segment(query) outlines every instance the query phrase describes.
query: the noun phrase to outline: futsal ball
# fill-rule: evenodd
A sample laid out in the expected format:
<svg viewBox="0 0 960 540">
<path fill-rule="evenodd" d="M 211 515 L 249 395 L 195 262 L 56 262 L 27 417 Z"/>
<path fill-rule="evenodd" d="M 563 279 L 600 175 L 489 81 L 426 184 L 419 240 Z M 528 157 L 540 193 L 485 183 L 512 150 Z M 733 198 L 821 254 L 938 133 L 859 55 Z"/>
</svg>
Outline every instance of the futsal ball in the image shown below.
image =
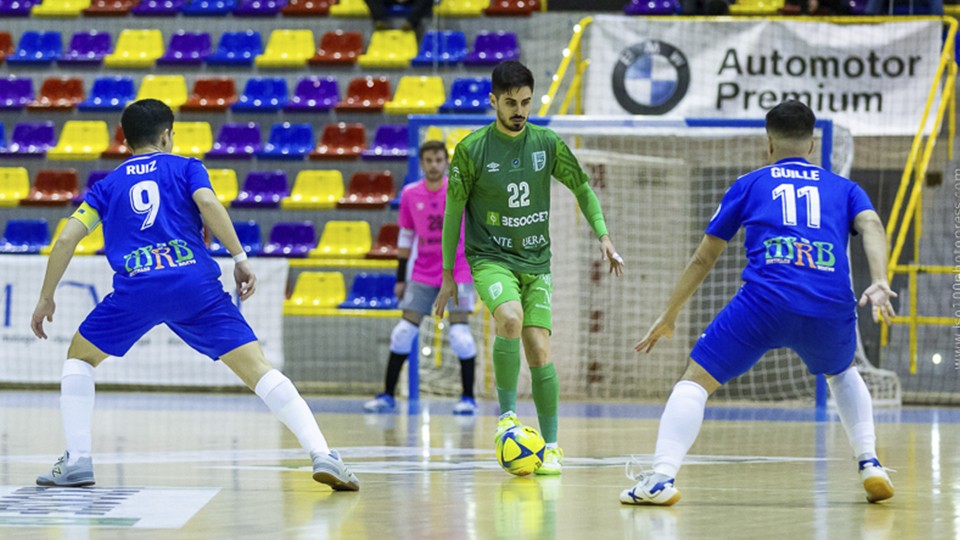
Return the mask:
<svg viewBox="0 0 960 540">
<path fill-rule="evenodd" d="M 515 426 L 505 431 L 496 441 L 496 450 L 498 462 L 506 472 L 519 476 L 525 476 L 533 473 L 542 465 L 545 447 L 545 441 L 538 431 L 528 426 Z"/>
</svg>

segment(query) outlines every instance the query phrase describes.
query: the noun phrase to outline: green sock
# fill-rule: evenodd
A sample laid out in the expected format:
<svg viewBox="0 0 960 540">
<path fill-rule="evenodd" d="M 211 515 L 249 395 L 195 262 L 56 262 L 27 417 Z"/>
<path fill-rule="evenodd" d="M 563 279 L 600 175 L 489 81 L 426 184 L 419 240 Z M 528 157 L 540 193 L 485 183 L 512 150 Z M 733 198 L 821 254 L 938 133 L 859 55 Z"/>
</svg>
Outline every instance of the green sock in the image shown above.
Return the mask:
<svg viewBox="0 0 960 540">
<path fill-rule="evenodd" d="M 536 406 L 541 433 L 546 443 L 557 443 L 558 423 L 559 383 L 554 364 L 550 363 L 541 367 L 531 367 L 531 377 L 533 398 Z"/>
<path fill-rule="evenodd" d="M 516 402 L 517 388 L 520 369 L 520 338 L 512 339 L 496 336 L 493 348 L 493 363 L 501 414 L 510 411 L 516 411 Z"/>
</svg>

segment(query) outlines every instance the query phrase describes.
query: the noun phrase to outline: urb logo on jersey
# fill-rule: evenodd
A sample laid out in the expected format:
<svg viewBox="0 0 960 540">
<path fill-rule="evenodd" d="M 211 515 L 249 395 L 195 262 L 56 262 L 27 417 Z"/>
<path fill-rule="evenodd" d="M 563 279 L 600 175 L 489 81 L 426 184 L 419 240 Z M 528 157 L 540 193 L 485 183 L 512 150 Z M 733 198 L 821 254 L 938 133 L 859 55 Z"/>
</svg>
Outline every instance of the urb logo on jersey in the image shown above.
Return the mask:
<svg viewBox="0 0 960 540">
<path fill-rule="evenodd" d="M 790 236 L 778 236 L 766 239 L 763 243 L 766 248 L 765 257 L 765 264 L 792 264 L 796 266 L 806 267 L 829 272 L 835 271 L 836 259 L 833 252 L 835 246 L 829 242 L 816 241 Z"/>
</svg>

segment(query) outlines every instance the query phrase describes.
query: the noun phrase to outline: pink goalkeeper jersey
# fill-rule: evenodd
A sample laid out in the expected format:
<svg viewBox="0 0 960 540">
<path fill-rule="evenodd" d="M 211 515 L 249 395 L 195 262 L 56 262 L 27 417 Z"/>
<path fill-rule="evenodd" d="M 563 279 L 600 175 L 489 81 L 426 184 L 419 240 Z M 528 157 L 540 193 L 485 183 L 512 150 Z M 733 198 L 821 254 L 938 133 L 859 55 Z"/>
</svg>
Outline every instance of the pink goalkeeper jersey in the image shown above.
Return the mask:
<svg viewBox="0 0 960 540">
<path fill-rule="evenodd" d="M 412 281 L 439 288 L 442 282 L 443 259 L 442 254 L 442 232 L 448 180 L 445 176 L 439 190 L 432 192 L 427 188 L 424 180 L 420 180 L 405 187 L 401 193 L 398 223 L 400 228 L 413 230 L 417 238 L 417 253 L 411 276 Z M 464 240 L 461 232 L 454 268 L 455 283 L 472 283 L 472 278 L 464 252 Z"/>
</svg>

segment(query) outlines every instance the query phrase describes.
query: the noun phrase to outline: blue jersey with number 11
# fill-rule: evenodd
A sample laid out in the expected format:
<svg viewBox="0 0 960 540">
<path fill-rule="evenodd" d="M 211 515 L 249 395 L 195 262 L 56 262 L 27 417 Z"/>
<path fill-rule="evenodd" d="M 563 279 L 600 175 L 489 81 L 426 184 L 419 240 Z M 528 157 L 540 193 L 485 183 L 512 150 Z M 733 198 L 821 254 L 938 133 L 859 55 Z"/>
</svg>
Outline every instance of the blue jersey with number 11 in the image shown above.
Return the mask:
<svg viewBox="0 0 960 540">
<path fill-rule="evenodd" d="M 756 291 L 791 312 L 810 316 L 838 316 L 854 309 L 855 300 L 850 281 L 847 246 L 855 218 L 860 212 L 874 209 L 867 195 L 856 183 L 798 158 L 789 158 L 742 176 L 730 187 L 706 230 L 707 234 L 729 241 L 743 225 L 746 234 L 745 245 L 748 263 L 743 275 L 744 287 Z"/>
</svg>

